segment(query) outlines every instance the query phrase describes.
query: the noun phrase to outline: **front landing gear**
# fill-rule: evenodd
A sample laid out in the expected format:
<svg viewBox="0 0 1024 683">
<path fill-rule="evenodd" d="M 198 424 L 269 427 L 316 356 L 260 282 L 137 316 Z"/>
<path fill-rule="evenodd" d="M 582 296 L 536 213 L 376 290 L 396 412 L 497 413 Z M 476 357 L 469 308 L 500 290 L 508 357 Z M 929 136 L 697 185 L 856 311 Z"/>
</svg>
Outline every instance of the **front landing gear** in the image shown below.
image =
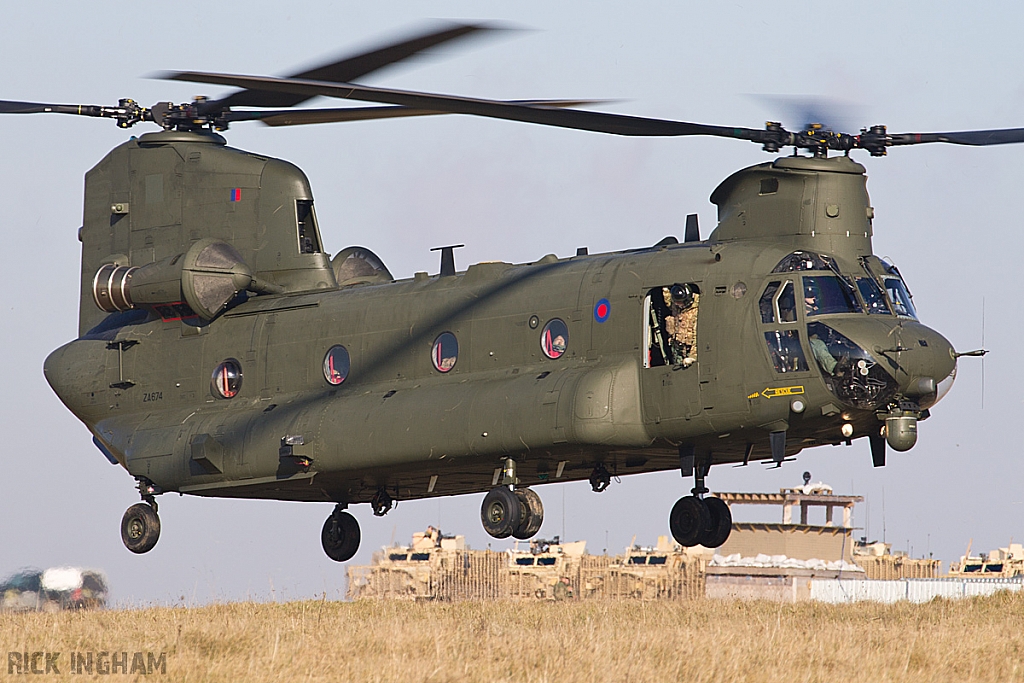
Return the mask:
<svg viewBox="0 0 1024 683">
<path fill-rule="evenodd" d="M 138 503 L 128 508 L 124 515 L 121 524 L 121 537 L 125 547 L 133 553 L 140 554 L 150 551 L 156 544 L 159 538 L 161 526 L 155 506 L 149 503 Z"/>
<path fill-rule="evenodd" d="M 323 549 L 329 558 L 337 562 L 344 562 L 352 558 L 358 549 L 361 537 L 358 521 L 339 504 L 325 522 L 322 531 L 321 537 Z"/>
<path fill-rule="evenodd" d="M 710 454 L 697 458 L 692 448 L 680 447 L 681 471 L 685 477 L 692 473 L 695 478 L 695 485 L 690 495 L 679 499 L 673 507 L 669 519 L 670 530 L 674 539 L 685 548 L 701 545 L 707 548 L 717 548 L 724 544 L 731 532 L 732 522 L 731 512 L 727 504 L 717 497 L 703 497 L 708 491 L 705 485 L 705 478 L 710 468 Z"/>
</svg>

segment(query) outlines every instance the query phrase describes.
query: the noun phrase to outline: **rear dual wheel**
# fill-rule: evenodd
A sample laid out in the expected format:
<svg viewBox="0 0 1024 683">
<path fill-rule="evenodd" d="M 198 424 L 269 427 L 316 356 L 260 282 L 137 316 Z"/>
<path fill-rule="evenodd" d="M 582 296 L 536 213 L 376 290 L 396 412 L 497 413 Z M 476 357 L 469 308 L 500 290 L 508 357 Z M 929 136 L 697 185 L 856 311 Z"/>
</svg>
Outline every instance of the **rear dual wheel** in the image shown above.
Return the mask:
<svg viewBox="0 0 1024 683">
<path fill-rule="evenodd" d="M 537 534 L 542 525 L 544 512 L 542 502 L 538 494 L 529 488 L 522 488 L 515 491 L 521 503 L 523 512 L 520 524 L 513 532 L 512 536 L 517 539 L 524 540 L 531 538 Z"/>
<path fill-rule="evenodd" d="M 724 544 L 730 534 L 732 525 L 731 510 L 720 498 L 712 497 L 702 499 L 692 496 L 686 496 L 677 501 L 670 514 L 670 529 L 674 539 L 684 547 L 693 547 L 699 545 L 709 548 L 717 548 Z"/>
<path fill-rule="evenodd" d="M 532 489 L 522 488 L 514 490 L 506 486 L 500 486 L 493 489 L 485 496 L 481 509 L 481 521 L 486 532 L 494 538 L 506 538 L 510 536 L 522 540 L 533 537 L 539 530 L 543 521 L 543 506 L 539 496 Z"/>
<path fill-rule="evenodd" d="M 358 521 L 349 513 L 341 510 L 337 510 L 325 521 L 321 537 L 323 549 L 329 558 L 337 562 L 344 562 L 352 558 L 358 549 L 361 537 Z"/>
</svg>

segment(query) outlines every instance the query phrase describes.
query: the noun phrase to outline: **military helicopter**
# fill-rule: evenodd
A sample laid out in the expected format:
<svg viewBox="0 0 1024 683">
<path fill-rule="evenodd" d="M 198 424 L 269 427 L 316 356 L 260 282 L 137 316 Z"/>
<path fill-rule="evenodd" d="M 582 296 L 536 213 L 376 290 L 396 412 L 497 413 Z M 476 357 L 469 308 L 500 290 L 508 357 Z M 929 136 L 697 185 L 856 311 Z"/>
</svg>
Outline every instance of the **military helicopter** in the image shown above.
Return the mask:
<svg viewBox="0 0 1024 683">
<path fill-rule="evenodd" d="M 162 78 L 242 88 L 221 98 L 143 107 L 126 98 L 113 107 L 0 101 L 0 113 L 59 113 L 111 118 L 122 128 L 149 121 L 162 128 L 121 143 L 86 174 L 78 338 L 54 351 L 44 363 L 45 377 L 64 404 L 88 427 L 100 452 L 135 478 L 142 499 L 122 517 L 121 537 L 130 552 L 147 553 L 160 537 L 156 497 L 164 493 L 335 503 L 320 535 L 326 555 L 339 562 L 353 557 L 361 532 L 347 506 L 368 502 L 379 517 L 400 500 L 483 492 L 482 525 L 492 537 L 528 539 L 539 531 L 545 513 L 534 485 L 586 479 L 601 493 L 615 476 L 677 469 L 695 484 L 670 513 L 671 535 L 683 546 L 719 547 L 732 530 L 730 510 L 704 484 L 712 464 L 763 462 L 777 467 L 805 448 L 868 438 L 874 466 L 885 465 L 887 447 L 904 452 L 916 443 L 918 424 L 951 387 L 960 355 L 942 335 L 919 322 L 909 288 L 895 265 L 872 254 L 872 218 L 864 167 L 850 158 L 852 149 L 883 157 L 889 147 L 937 142 L 977 146 L 1024 142 L 1024 129 L 896 135 L 877 125 L 851 135 L 812 124 L 794 133 L 771 121 L 762 129 L 717 126 L 589 111 L 584 100 L 489 100 L 365 86 L 352 81 L 426 49 L 491 27 L 455 24 L 284 78 L 197 72 L 165 73 Z M 688 217 L 683 242 L 669 237 L 650 247 L 521 263 L 486 262 L 456 270 L 453 246 L 440 247 L 440 272 L 396 280 L 373 251 L 355 245 L 331 257 L 323 251 L 309 180 L 294 164 L 228 147 L 219 132 L 242 120 L 278 126 L 439 114 L 464 114 L 628 136 L 713 136 L 752 141 L 773 154 L 791 146 L 795 153 L 737 171 L 712 192 L 719 225 L 703 240 L 695 216 Z M 293 109 L 315 96 L 374 102 L 369 108 Z"/>
</svg>

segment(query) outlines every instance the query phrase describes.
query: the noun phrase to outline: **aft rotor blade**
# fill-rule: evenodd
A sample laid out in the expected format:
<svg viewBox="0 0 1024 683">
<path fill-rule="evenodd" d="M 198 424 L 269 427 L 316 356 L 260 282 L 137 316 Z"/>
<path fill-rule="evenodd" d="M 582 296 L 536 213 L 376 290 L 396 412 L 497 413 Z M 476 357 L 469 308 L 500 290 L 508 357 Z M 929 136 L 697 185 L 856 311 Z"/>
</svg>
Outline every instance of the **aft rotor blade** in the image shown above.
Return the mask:
<svg viewBox="0 0 1024 683">
<path fill-rule="evenodd" d="M 983 146 L 1020 143 L 1024 142 L 1024 128 L 1014 128 L 1010 129 L 997 129 L 989 130 L 934 133 L 889 134 L 892 146 L 908 145 L 938 142 L 953 144 L 975 146 Z"/>
<path fill-rule="evenodd" d="M 233 111 L 225 114 L 225 118 L 230 121 L 258 120 L 269 126 L 284 126 L 357 121 L 392 118 L 443 115 L 449 112 L 410 108 L 401 106 L 375 106 L 342 108 L 254 111 Z M 529 106 L 543 106 L 563 108 L 591 105 L 599 102 L 594 100 L 518 100 L 511 103 Z"/>
<path fill-rule="evenodd" d="M 317 81 L 187 71 L 159 74 L 158 78 L 285 92 L 307 95 L 375 102 L 448 113 L 473 115 L 559 127 L 629 136 L 673 136 L 706 135 L 734 138 L 763 142 L 767 137 L 764 130 L 718 126 L 589 111 L 530 106 L 511 102 L 481 99 L 366 86 L 349 83 L 340 84 Z"/>
<path fill-rule="evenodd" d="M 290 76 L 292 78 L 330 82 L 346 82 L 354 80 L 397 62 L 404 60 L 437 45 L 480 32 L 498 30 L 498 26 L 482 24 L 465 24 L 451 23 L 434 30 L 366 52 L 316 67 Z M 209 112 L 214 105 L 218 108 L 246 106 L 271 107 L 288 107 L 297 105 L 313 97 L 305 94 L 253 89 L 245 89 L 209 103 L 205 108 Z"/>
</svg>

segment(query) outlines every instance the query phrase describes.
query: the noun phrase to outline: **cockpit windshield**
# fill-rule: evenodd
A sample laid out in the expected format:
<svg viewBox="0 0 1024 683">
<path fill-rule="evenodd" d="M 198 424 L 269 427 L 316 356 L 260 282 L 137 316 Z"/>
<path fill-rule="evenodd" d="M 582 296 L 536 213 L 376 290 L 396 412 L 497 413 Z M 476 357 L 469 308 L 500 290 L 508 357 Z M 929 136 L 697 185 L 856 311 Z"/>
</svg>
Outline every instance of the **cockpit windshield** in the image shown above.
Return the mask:
<svg viewBox="0 0 1024 683">
<path fill-rule="evenodd" d="M 888 276 L 884 278 L 885 289 L 894 310 L 897 315 L 917 319 L 917 314 L 912 302 L 910 295 L 904 283 L 900 277 L 896 276 Z"/>
<path fill-rule="evenodd" d="M 892 263 L 874 256 L 869 256 L 862 259 L 862 263 L 865 269 L 875 283 L 882 285 L 891 310 L 898 316 L 917 319 L 917 313 L 913 303 L 912 297 L 898 268 Z M 862 287 L 861 292 L 867 302 L 869 300 Z M 870 312 L 882 312 L 871 309 Z"/>
<path fill-rule="evenodd" d="M 856 279 L 858 288 L 866 306 L 869 314 L 891 315 L 885 300 L 885 296 L 879 286 L 872 278 L 866 277 L 860 277 Z"/>
<path fill-rule="evenodd" d="M 848 285 L 837 276 L 825 275 L 803 276 L 805 315 L 810 316 L 860 312 L 860 307 Z"/>
</svg>

